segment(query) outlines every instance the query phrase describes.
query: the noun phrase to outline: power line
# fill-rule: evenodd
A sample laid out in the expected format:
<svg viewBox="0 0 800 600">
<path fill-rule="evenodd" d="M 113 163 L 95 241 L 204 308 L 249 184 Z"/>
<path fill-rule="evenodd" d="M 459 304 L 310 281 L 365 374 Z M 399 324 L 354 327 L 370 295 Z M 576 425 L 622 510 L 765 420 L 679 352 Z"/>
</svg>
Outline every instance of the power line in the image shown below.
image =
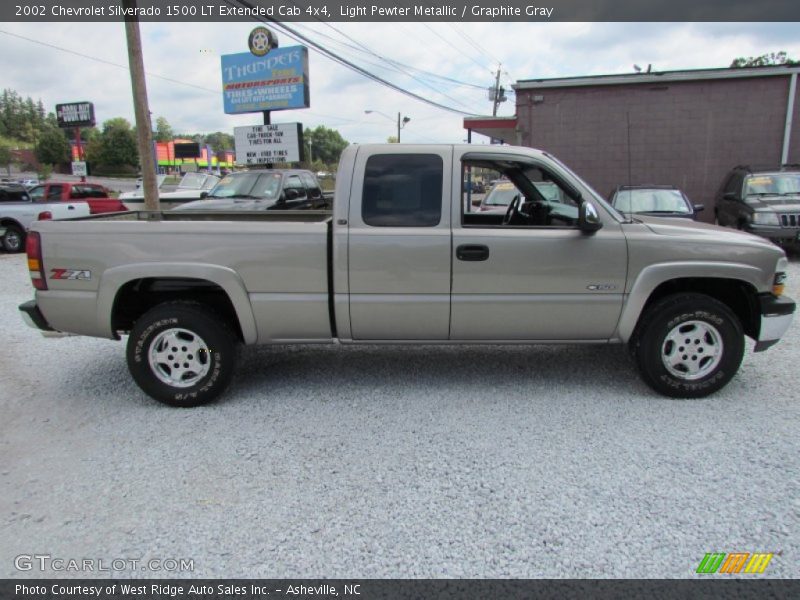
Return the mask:
<svg viewBox="0 0 800 600">
<path fill-rule="evenodd" d="M 414 99 L 449 112 L 470 116 L 477 114 L 450 107 L 405 89 L 359 66 L 288 26 L 270 17 L 263 18 L 253 17 L 257 21 L 271 23 L 293 39 L 301 43 L 305 43 L 335 62 L 357 72 L 367 78 Z M 235 7 L 239 4 L 254 11 L 256 7 L 246 0 L 223 0 L 228 4 Z"/>
<path fill-rule="evenodd" d="M 36 44 L 83 58 L 111 66 L 123 69 L 127 71 L 130 66 L 117 63 L 101 58 L 83 53 L 67 48 L 59 46 L 3 30 L 0 30 L 0 34 L 4 34 L 24 40 Z M 147 71 L 145 75 L 192 88 L 216 95 L 220 94 L 221 90 L 215 90 L 169 77 Z M 308 110 L 304 114 L 338 120 L 345 122 L 357 123 L 361 121 L 355 119 L 350 119 L 335 115 L 328 115 Z"/>
<path fill-rule="evenodd" d="M 33 43 L 78 56 L 84 58 L 126 70 L 129 70 L 129 66 L 117 63 L 104 59 L 52 44 L 0 29 L 0 33 L 21 39 Z M 185 86 L 216 94 L 219 94 L 220 90 L 213 90 L 194 84 L 182 81 L 169 77 L 149 72 L 146 72 L 148 76 L 160 79 Z"/>
</svg>

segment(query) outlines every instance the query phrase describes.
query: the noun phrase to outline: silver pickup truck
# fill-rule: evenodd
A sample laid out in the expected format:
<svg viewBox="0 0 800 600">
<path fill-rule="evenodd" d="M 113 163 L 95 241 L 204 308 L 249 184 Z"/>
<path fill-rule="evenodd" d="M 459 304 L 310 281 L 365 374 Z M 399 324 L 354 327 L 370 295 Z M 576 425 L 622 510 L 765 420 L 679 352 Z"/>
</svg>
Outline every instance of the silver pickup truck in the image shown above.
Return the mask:
<svg viewBox="0 0 800 600">
<path fill-rule="evenodd" d="M 163 211 L 100 215 L 77 221 L 36 223 L 32 228 L 28 262 L 36 298 L 19 307 L 27 321 L 38 329 L 117 339 L 128 333 L 127 360 L 133 379 L 150 396 L 171 405 L 192 406 L 209 402 L 223 391 L 233 376 L 239 344 L 350 343 L 508 344 L 557 343 L 628 344 L 646 383 L 669 397 L 698 398 L 719 390 L 734 376 L 742 360 L 745 336 L 754 339 L 756 352 L 775 344 L 791 323 L 796 304 L 782 294 L 788 261 L 781 249 L 755 236 L 699 223 L 657 218 L 626 219 L 555 157 L 528 147 L 397 145 L 350 145 L 341 157 L 332 212 Z M 504 178 L 519 190 L 505 212 L 475 212 L 463 182 L 478 172 L 483 179 Z"/>
</svg>

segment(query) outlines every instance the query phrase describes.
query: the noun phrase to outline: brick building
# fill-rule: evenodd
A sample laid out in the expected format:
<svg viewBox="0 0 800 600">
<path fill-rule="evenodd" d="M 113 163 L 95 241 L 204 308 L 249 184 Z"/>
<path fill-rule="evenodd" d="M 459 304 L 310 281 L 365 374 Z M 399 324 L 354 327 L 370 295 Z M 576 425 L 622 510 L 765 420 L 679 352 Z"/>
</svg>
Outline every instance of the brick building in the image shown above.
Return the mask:
<svg viewBox="0 0 800 600">
<path fill-rule="evenodd" d="M 695 203 L 705 203 L 708 208 L 701 218 L 713 220 L 713 197 L 725 173 L 737 164 L 778 166 L 782 163 L 800 162 L 800 102 L 796 101 L 798 67 L 772 67 L 678 71 L 551 79 L 520 80 L 513 86 L 516 91 L 516 119 L 465 118 L 465 128 L 513 143 L 535 147 L 554 153 L 605 196 L 618 184 L 671 184 L 683 188 Z"/>
</svg>

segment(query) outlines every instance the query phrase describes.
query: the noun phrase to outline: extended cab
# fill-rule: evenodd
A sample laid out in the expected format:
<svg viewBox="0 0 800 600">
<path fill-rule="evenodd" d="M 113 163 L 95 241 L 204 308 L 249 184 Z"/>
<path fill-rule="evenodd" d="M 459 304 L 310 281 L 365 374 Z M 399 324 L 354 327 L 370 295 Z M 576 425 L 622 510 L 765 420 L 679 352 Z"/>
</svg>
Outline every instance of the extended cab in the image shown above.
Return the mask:
<svg viewBox="0 0 800 600">
<path fill-rule="evenodd" d="M 110 338 L 128 334 L 127 363 L 134 379 L 145 392 L 164 403 L 182 406 L 205 404 L 220 394 L 233 376 L 238 344 L 333 343 L 567 343 L 628 344 L 644 379 L 656 391 L 672 397 L 703 397 L 720 389 L 735 375 L 743 356 L 745 336 L 754 339 L 757 352 L 775 344 L 790 325 L 796 304 L 782 294 L 788 264 L 783 250 L 757 237 L 696 222 L 651 218 L 626 219 L 556 158 L 531 148 L 393 144 L 349 146 L 341 157 L 332 211 L 139 212 L 68 222 L 37 222 L 28 241 L 28 263 L 36 294 L 20 308 L 28 323 L 43 330 Z M 505 177 L 518 191 L 504 212 L 473 212 L 462 183 L 473 168 Z M 551 193 L 553 184 L 560 189 L 556 203 Z"/>
<path fill-rule="evenodd" d="M 26 233 L 33 222 L 40 219 L 63 219 L 86 216 L 90 214 L 89 208 L 86 202 L 67 202 L 37 203 L 33 202 L 28 191 L 22 186 L 18 184 L 0 184 L 0 243 L 7 252 L 20 252 L 24 249 Z"/>
<path fill-rule="evenodd" d="M 104 213 L 126 211 L 126 206 L 119 199 L 110 197 L 109 192 L 104 186 L 98 184 L 86 183 L 58 182 L 51 182 L 30 188 L 30 194 L 34 202 L 71 202 L 83 200 L 88 203 L 91 214 L 99 214 Z"/>
</svg>

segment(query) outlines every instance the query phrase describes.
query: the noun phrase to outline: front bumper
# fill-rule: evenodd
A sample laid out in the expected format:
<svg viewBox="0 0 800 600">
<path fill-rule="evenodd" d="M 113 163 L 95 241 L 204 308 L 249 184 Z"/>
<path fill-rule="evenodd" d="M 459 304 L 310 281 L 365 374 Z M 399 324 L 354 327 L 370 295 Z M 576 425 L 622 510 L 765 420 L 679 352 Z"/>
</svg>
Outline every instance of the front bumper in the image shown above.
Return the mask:
<svg viewBox="0 0 800 600">
<path fill-rule="evenodd" d="M 794 301 L 787 297 L 781 296 L 779 297 L 769 293 L 759 295 L 759 304 L 761 319 L 759 336 L 754 349 L 756 353 L 767 349 L 779 341 L 792 322 L 796 306 Z"/>
<path fill-rule="evenodd" d="M 788 243 L 800 241 L 800 227 L 785 227 L 747 224 L 744 229 L 746 232 L 766 238 L 776 242 Z"/>
</svg>

